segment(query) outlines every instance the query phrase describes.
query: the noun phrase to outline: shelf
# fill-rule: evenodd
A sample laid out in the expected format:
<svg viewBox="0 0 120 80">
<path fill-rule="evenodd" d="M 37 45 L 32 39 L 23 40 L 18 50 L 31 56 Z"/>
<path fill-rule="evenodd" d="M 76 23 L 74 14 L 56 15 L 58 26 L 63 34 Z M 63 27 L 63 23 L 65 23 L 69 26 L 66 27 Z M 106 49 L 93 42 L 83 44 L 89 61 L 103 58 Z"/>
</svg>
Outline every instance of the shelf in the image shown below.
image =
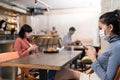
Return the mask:
<svg viewBox="0 0 120 80">
<path fill-rule="evenodd" d="M 17 23 L 11 23 L 7 22 L 7 24 L 12 25 L 17 25 Z"/>
</svg>

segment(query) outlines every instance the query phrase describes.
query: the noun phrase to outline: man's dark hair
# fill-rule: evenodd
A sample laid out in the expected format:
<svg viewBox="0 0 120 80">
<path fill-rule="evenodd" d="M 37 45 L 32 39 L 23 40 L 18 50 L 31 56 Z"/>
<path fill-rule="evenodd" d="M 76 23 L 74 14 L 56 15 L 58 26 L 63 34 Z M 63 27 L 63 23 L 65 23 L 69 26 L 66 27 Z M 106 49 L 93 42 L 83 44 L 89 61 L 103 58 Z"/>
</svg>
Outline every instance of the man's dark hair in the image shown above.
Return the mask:
<svg viewBox="0 0 120 80">
<path fill-rule="evenodd" d="M 69 31 L 75 31 L 77 30 L 73 27 L 71 27 L 70 26 Z"/>
</svg>

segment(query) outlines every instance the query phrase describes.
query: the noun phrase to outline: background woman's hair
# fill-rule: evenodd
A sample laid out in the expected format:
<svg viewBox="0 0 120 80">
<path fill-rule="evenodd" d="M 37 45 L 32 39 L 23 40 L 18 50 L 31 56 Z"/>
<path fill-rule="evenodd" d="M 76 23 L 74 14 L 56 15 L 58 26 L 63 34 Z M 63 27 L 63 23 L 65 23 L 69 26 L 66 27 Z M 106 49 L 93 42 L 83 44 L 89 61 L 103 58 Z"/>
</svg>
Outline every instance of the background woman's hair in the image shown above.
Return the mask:
<svg viewBox="0 0 120 80">
<path fill-rule="evenodd" d="M 26 24 L 24 24 L 21 28 L 19 32 L 19 36 L 20 38 L 24 38 L 25 36 L 25 32 L 32 32 L 32 30 L 31 26 L 30 26 Z"/>
<path fill-rule="evenodd" d="M 111 11 L 113 12 L 108 12 L 100 16 L 100 18 L 99 18 L 101 23 L 108 25 L 107 26 L 111 24 L 112 26 L 113 24 L 113 28 L 112 32 L 115 34 L 120 35 L 120 10 L 116 9 L 118 10 Z"/>
<path fill-rule="evenodd" d="M 4 28 L 3 28 L 5 32 L 7 26 L 7 22 L 5 20 L 1 20 L 0 23 L 0 30 L 2 27 L 2 25 L 5 21 L 6 23 Z"/>
</svg>

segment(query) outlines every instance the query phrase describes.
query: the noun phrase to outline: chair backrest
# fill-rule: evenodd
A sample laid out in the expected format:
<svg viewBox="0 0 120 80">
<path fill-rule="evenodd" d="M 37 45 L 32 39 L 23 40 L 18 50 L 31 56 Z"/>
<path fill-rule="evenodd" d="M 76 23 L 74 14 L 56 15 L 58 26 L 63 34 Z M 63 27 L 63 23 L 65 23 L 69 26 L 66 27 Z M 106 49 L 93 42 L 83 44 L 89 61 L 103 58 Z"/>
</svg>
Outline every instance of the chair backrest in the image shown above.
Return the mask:
<svg viewBox="0 0 120 80">
<path fill-rule="evenodd" d="M 115 75 L 114 80 L 119 80 L 120 76 L 120 66 L 119 66 Z"/>
<path fill-rule="evenodd" d="M 2 62 L 14 59 L 19 58 L 19 56 L 18 52 L 8 52 L 4 53 L 0 53 L 0 62 Z"/>
<path fill-rule="evenodd" d="M 53 42 L 53 46 L 56 46 L 61 48 L 62 46 L 62 39 L 59 37 L 54 37 Z"/>
<path fill-rule="evenodd" d="M 19 58 L 19 56 L 18 52 L 8 52 L 4 53 L 0 53 L 0 63 L 6 61 L 14 59 Z M 18 71 L 16 67 L 15 74 L 15 80 L 17 80 L 17 71 Z"/>
<path fill-rule="evenodd" d="M 49 38 L 48 41 L 48 45 L 47 43 L 48 47 L 50 46 L 53 46 L 53 38 Z"/>
</svg>

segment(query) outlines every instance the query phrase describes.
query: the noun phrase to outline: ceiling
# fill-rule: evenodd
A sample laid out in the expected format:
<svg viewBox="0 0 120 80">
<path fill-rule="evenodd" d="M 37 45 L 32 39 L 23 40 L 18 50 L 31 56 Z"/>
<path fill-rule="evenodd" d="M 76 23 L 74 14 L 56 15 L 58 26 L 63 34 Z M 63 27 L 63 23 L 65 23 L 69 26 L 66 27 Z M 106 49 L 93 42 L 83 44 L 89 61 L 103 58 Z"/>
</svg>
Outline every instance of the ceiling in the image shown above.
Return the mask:
<svg viewBox="0 0 120 80">
<path fill-rule="evenodd" d="M 10 5 L 16 7 L 26 10 L 29 10 L 29 8 L 40 8 L 45 9 L 46 8 L 50 10 L 54 10 L 58 9 L 56 10 L 61 9 L 69 9 L 73 8 L 71 9 L 78 8 L 86 8 L 93 7 L 93 8 L 97 6 L 99 1 L 101 0 L 98 0 L 98 3 L 97 0 L 0 0 L 0 2 L 2 2 Z"/>
<path fill-rule="evenodd" d="M 40 1 L 44 2 L 46 4 L 52 9 L 63 9 L 64 7 L 64 9 L 68 8 L 66 9 L 71 8 L 81 8 L 90 7 L 94 7 L 98 4 L 96 4 L 96 0 L 0 0 L 0 2 L 5 2 L 11 4 L 16 5 L 22 8 L 33 7 L 39 7 L 43 8 L 46 6 L 38 1 Z M 35 1 L 37 1 L 36 5 L 35 2 Z"/>
</svg>

